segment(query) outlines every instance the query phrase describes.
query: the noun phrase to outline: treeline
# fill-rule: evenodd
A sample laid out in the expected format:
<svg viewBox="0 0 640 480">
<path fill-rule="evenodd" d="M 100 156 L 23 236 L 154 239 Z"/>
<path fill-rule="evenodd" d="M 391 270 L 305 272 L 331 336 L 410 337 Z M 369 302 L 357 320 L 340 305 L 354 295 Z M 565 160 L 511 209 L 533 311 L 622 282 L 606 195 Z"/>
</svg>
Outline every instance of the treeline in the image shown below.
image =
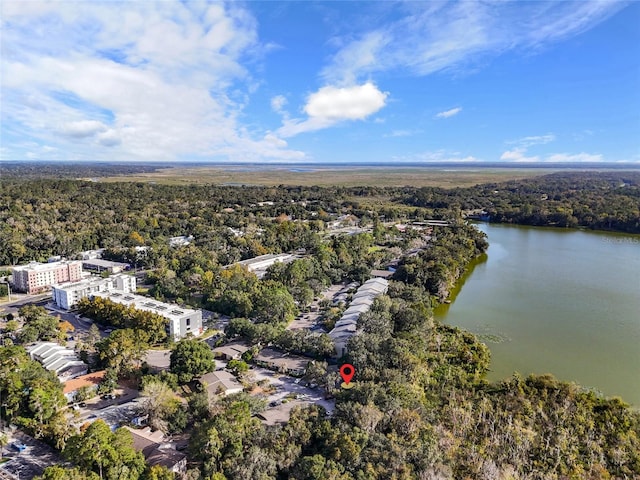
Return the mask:
<svg viewBox="0 0 640 480">
<path fill-rule="evenodd" d="M 151 173 L 156 171 L 162 167 L 150 165 L 122 163 L 94 162 L 87 163 L 83 162 L 2 162 L 0 165 L 0 177 L 7 179 L 12 178 L 22 179 L 63 178 L 86 178 L 137 174 L 138 173 Z"/>
<path fill-rule="evenodd" d="M 464 223 L 460 223 L 449 227 L 439 227 L 430 242 L 428 248 L 421 251 L 416 255 L 403 258 L 395 273 L 394 278 L 409 284 L 420 287 L 437 302 L 441 303 L 447 299 L 450 291 L 465 271 L 471 260 L 486 252 L 488 244 L 485 234 L 474 227 Z"/>
<path fill-rule="evenodd" d="M 168 245 L 168 237 L 192 234 L 196 239 L 189 252 L 198 257 L 197 263 L 205 270 L 262 254 L 304 249 L 311 250 L 319 244 L 319 235 L 331 215 L 349 213 L 370 224 L 380 220 L 420 220 L 426 218 L 458 218 L 466 211 L 486 211 L 493 221 L 567 227 L 582 227 L 640 234 L 640 172 L 607 172 L 559 173 L 529 179 L 464 188 L 395 188 L 361 187 L 346 188 L 181 186 L 123 183 L 98 183 L 70 180 L 3 178 L 0 182 L 0 264 L 14 264 L 30 260 L 45 261 L 51 255 L 71 256 L 82 250 L 104 247 L 114 249 L 109 254 L 141 266 L 153 266 L 173 260 L 175 253 Z M 141 245 L 153 247 L 145 253 L 136 252 L 133 248 Z M 388 202 L 371 209 L 377 198 L 387 198 Z"/>
<path fill-rule="evenodd" d="M 576 227 L 632 233 L 640 233 L 640 172 L 610 172 L 558 173 L 521 180 L 481 185 L 469 188 L 459 188 L 447 190 L 430 188 L 418 189 L 405 200 L 408 204 L 428 208 L 453 208 L 459 210 L 484 210 L 493 222 L 543 226 Z"/>
<path fill-rule="evenodd" d="M 84 298 L 79 301 L 77 307 L 81 315 L 90 318 L 100 325 L 122 329 L 126 328 L 139 330 L 144 333 L 148 343 L 152 345 L 159 345 L 167 340 L 167 320 L 163 317 L 152 312 L 135 309 L 133 305 L 129 306 L 122 305 L 101 297 L 93 297 L 91 298 Z"/>
</svg>

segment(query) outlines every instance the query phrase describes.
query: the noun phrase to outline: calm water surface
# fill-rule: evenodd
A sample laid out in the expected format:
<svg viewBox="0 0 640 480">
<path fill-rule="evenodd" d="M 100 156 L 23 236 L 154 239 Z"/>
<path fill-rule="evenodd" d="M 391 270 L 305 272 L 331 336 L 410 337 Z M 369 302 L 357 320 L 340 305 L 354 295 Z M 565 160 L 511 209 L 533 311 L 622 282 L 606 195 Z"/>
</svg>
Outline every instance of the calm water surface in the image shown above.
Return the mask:
<svg viewBox="0 0 640 480">
<path fill-rule="evenodd" d="M 610 396 L 617 395 L 635 406 L 640 406 L 640 236 L 634 236 L 541 228 L 481 224 L 477 227 L 487 233 L 490 245 L 486 258 L 476 263 L 466 275 L 452 304 L 441 307 L 435 314 L 440 320 L 476 333 L 492 350 L 491 380 L 506 378 L 516 371 L 523 373 L 551 373 L 561 380 L 574 381 Z"/>
</svg>

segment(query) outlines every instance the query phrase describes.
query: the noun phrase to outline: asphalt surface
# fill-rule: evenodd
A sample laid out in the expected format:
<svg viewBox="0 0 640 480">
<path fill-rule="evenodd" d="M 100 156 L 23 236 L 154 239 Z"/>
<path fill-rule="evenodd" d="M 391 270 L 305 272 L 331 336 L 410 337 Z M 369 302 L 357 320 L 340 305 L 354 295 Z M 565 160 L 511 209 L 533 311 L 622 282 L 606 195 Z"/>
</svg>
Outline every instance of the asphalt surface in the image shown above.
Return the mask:
<svg viewBox="0 0 640 480">
<path fill-rule="evenodd" d="M 29 436 L 18 431 L 9 433 L 9 443 L 4 450 L 4 457 L 11 459 L 0 466 L 0 472 L 4 470 L 7 473 L 20 480 L 29 479 L 42 474 L 45 468 L 52 465 L 63 464 L 65 463 L 57 452 L 47 445 Z M 27 449 L 22 452 L 18 452 L 10 446 L 12 442 L 19 442 L 27 445 Z"/>
<path fill-rule="evenodd" d="M 50 293 L 41 294 L 41 295 L 12 294 L 12 301 L 0 304 L 0 314 L 6 314 L 11 313 L 15 315 L 22 306 L 29 305 L 34 305 L 43 306 L 50 301 L 51 297 Z"/>
</svg>

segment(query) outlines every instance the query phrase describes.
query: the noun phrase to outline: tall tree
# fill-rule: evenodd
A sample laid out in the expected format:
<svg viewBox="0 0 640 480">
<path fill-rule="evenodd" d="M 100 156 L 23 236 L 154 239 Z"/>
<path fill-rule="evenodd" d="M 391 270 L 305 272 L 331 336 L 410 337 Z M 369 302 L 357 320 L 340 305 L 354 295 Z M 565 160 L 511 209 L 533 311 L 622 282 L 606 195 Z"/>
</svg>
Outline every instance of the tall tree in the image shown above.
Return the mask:
<svg viewBox="0 0 640 480">
<path fill-rule="evenodd" d="M 207 344 L 193 339 L 183 339 L 176 344 L 170 356 L 170 371 L 178 375 L 178 378 L 181 383 L 188 383 L 195 377 L 214 370 L 215 364 L 213 358 L 213 353 Z"/>
</svg>

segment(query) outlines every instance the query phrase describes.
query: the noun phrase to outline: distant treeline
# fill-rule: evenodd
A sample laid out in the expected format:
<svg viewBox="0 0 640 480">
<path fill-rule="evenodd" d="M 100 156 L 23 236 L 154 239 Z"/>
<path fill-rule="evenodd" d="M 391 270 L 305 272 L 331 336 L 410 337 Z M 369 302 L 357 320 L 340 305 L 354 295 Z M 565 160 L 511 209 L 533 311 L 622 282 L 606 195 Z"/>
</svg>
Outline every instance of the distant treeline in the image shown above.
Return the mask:
<svg viewBox="0 0 640 480">
<path fill-rule="evenodd" d="M 608 172 L 560 173 L 530 179 L 452 189 L 434 188 L 330 187 L 264 187 L 180 186 L 133 183 L 99 183 L 60 179 L 1 178 L 0 183 L 0 264 L 12 264 L 29 260 L 45 260 L 51 255 L 72 255 L 79 251 L 101 247 L 119 248 L 146 245 L 154 247 L 152 255 L 168 257 L 167 237 L 189 234 L 195 237 L 197 246 L 210 253 L 212 263 L 222 265 L 264 253 L 288 251 L 299 248 L 314 249 L 325 223 L 339 214 L 353 214 L 363 223 L 416 220 L 428 218 L 461 219 L 465 213 L 485 210 L 492 221 L 499 222 L 566 227 L 580 227 L 640 234 L 640 172 Z M 243 236 L 237 236 L 228 227 L 244 230 Z"/>
<path fill-rule="evenodd" d="M 0 162 L 0 178 L 9 179 L 67 178 L 88 178 L 110 176 L 129 175 L 143 173 L 151 173 L 156 171 L 161 167 L 147 164 L 113 163 L 100 162 L 90 163 L 58 162 Z"/>
<path fill-rule="evenodd" d="M 640 172 L 607 172 L 558 173 L 527 179 L 457 189 L 421 188 L 405 199 L 408 204 L 421 207 L 472 210 L 480 209 L 485 211 L 492 222 L 540 226 L 578 227 L 640 234 Z"/>
</svg>

